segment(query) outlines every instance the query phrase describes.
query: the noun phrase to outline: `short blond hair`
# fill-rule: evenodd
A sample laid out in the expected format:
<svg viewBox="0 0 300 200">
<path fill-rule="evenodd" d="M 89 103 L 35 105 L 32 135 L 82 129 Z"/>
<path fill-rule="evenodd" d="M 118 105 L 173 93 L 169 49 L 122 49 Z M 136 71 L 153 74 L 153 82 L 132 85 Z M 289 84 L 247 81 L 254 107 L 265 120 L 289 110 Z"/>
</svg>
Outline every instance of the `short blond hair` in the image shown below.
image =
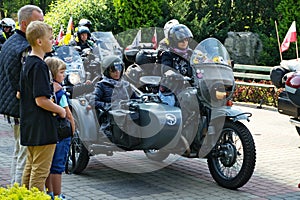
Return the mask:
<svg viewBox="0 0 300 200">
<path fill-rule="evenodd" d="M 52 33 L 52 27 L 49 25 L 43 22 L 39 21 L 31 21 L 26 30 L 26 38 L 31 46 L 35 46 L 36 44 L 36 40 L 43 37 L 47 35 L 47 33 L 53 34 Z"/>
<path fill-rule="evenodd" d="M 59 58 L 55 57 L 47 57 L 45 60 L 45 62 L 50 70 L 53 77 L 54 79 L 59 71 L 60 70 L 66 70 L 66 65 L 64 61 Z"/>
</svg>

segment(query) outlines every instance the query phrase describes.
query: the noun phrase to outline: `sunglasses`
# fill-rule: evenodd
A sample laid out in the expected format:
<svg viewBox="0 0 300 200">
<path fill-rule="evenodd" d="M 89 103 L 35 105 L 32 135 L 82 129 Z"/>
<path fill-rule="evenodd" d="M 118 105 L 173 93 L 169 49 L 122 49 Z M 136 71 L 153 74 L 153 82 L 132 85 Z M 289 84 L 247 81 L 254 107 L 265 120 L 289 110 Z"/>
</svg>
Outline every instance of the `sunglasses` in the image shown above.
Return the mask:
<svg viewBox="0 0 300 200">
<path fill-rule="evenodd" d="M 181 43 L 185 42 L 189 42 L 189 38 L 184 38 L 184 39 L 177 41 L 179 42 L 183 42 Z"/>
</svg>

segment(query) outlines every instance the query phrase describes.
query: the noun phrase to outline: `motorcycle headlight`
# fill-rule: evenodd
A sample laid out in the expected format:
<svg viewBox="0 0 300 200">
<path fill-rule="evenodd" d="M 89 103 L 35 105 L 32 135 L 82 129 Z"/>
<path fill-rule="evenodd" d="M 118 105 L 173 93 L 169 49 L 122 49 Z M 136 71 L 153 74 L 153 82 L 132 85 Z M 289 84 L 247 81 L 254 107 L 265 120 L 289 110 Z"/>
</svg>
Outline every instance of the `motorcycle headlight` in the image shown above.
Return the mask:
<svg viewBox="0 0 300 200">
<path fill-rule="evenodd" d="M 83 64 L 79 62 L 74 62 L 69 65 L 68 65 L 66 73 L 68 76 L 68 81 L 72 84 L 74 85 L 79 83 L 83 83 L 85 81 L 86 75 Z"/>
<path fill-rule="evenodd" d="M 71 72 L 68 76 L 68 80 L 71 84 L 75 85 L 81 83 L 81 81 L 80 76 L 78 72 Z"/>
</svg>

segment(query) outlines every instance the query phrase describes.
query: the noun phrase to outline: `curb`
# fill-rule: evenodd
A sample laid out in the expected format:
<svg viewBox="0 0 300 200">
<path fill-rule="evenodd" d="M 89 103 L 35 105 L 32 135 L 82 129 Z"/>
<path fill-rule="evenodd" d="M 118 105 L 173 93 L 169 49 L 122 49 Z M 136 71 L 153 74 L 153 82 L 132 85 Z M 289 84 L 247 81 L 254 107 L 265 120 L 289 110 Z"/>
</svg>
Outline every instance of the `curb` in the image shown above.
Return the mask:
<svg viewBox="0 0 300 200">
<path fill-rule="evenodd" d="M 248 107 L 253 108 L 262 109 L 272 111 L 276 111 L 276 112 L 278 111 L 276 107 L 269 106 L 265 105 L 256 104 L 252 103 L 240 102 L 233 102 L 233 105 Z"/>
</svg>

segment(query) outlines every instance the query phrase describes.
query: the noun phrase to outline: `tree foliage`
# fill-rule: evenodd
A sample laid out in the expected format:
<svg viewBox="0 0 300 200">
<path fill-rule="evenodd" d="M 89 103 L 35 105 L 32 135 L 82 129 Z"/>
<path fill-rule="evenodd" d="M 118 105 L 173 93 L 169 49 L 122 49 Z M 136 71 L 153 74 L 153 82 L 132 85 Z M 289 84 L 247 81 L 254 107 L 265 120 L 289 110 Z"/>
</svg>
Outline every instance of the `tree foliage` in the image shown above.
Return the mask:
<svg viewBox="0 0 300 200">
<path fill-rule="evenodd" d="M 75 27 L 81 18 L 86 18 L 92 21 L 94 30 L 103 31 L 111 31 L 116 34 L 133 29 L 148 27 L 163 27 L 166 22 L 171 19 L 177 19 L 181 23 L 186 25 L 192 30 L 195 41 L 200 41 L 208 37 L 215 37 L 223 43 L 229 31 L 240 32 L 248 31 L 258 33 L 263 43 L 263 51 L 260 56 L 258 64 L 269 65 L 274 65 L 280 62 L 276 32 L 274 21 L 278 21 L 278 32 L 281 43 L 293 20 L 295 20 L 297 24 L 300 20 L 300 13 L 298 10 L 300 2 L 293 0 L 264 0 L 242 1 L 216 0 L 146 0 L 142 1 L 138 0 L 66 0 L 36 0 L 4 1 L 0 1 L 0 13 L 5 16 L 10 16 L 18 10 L 22 6 L 26 4 L 34 4 L 39 6 L 46 12 L 45 20 L 54 27 L 55 34 L 57 34 L 61 24 L 66 28 L 69 18 L 73 17 Z M 291 44 L 290 49 L 282 54 L 285 59 L 295 58 L 295 45 Z M 137 34 L 135 29 L 133 35 Z"/>
<path fill-rule="evenodd" d="M 13 19 L 17 20 L 17 15 L 18 9 L 25 5 L 30 4 L 39 6 L 43 11 L 44 13 L 48 11 L 48 5 L 53 1 L 51 0 L 21 0 L 17 1 L 5 0 L 0 0 L 0 16 L 1 18 L 8 17 L 15 18 Z"/>
<path fill-rule="evenodd" d="M 115 9 L 115 14 L 118 19 L 118 25 L 123 28 L 123 30 L 131 29 L 141 27 L 149 27 L 156 26 L 161 20 L 162 22 L 162 12 L 161 8 L 165 2 L 166 1 L 160 0 L 155 1 L 151 0 L 146 0 L 142 1 L 138 0 L 133 0 L 129 1 L 125 0 L 113 0 L 114 5 Z"/>
<path fill-rule="evenodd" d="M 49 12 L 46 13 L 45 18 L 45 22 L 49 23 L 54 29 L 54 33 L 58 34 L 61 25 L 63 25 L 65 30 L 66 30 L 71 15 L 73 19 L 73 23 L 75 27 L 78 25 L 79 20 L 84 18 L 89 19 L 92 23 L 92 31 L 113 31 L 117 29 L 114 16 L 110 13 L 114 13 L 113 8 L 111 1 L 101 0 L 84 0 L 86 1 L 78 0 L 57 0 L 51 4 Z"/>
</svg>

